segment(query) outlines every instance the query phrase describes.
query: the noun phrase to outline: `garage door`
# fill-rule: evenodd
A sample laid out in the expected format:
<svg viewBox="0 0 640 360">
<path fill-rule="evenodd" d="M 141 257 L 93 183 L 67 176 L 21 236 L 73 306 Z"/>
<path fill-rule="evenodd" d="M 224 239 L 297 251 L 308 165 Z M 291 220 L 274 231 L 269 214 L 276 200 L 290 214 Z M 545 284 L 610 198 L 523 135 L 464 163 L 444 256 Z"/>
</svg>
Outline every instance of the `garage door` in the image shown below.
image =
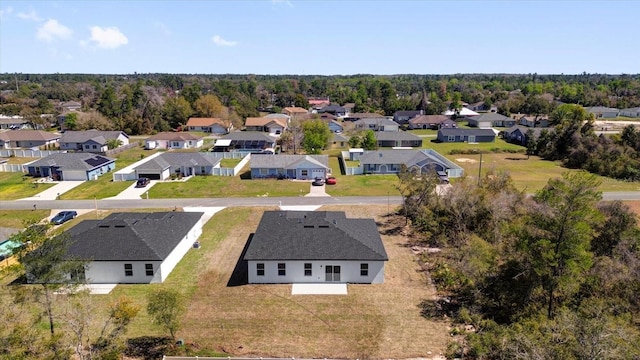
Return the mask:
<svg viewBox="0 0 640 360">
<path fill-rule="evenodd" d="M 319 170 L 312 170 L 311 173 L 311 178 L 315 178 L 318 177 L 324 178 L 325 176 L 325 171 L 321 169 Z"/>
<path fill-rule="evenodd" d="M 141 173 L 137 175 L 140 178 L 145 177 L 150 179 L 151 180 L 160 180 L 161 178 L 160 174 L 155 173 L 151 173 L 145 174 Z"/>
</svg>

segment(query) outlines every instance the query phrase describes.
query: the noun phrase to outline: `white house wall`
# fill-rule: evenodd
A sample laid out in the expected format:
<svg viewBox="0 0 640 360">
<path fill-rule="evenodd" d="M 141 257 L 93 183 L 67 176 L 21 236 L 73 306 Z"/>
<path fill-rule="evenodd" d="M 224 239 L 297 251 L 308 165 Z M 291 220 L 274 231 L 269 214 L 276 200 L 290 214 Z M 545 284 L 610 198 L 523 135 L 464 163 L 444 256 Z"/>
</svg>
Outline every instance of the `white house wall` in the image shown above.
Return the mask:
<svg viewBox="0 0 640 360">
<path fill-rule="evenodd" d="M 161 264 L 160 267 L 160 282 L 163 282 L 188 251 L 192 248 L 193 243 L 197 240 L 202 233 L 202 220 L 201 218 L 185 236 Z"/>
<path fill-rule="evenodd" d="M 85 276 L 88 283 L 95 284 L 107 284 L 130 283 L 145 283 L 158 282 L 157 279 L 159 273 L 160 265 L 160 261 L 93 261 L 88 264 L 85 271 Z M 133 276 L 125 276 L 124 264 L 132 264 Z M 153 264 L 154 276 L 146 276 L 146 264 Z"/>
<path fill-rule="evenodd" d="M 334 265 L 341 266 L 341 274 L 340 283 L 383 283 L 384 279 L 384 261 L 346 261 L 314 260 L 312 261 L 248 261 L 248 282 L 253 284 L 266 283 L 326 283 L 325 278 L 325 265 Z M 368 272 L 369 276 L 360 276 L 360 264 L 367 263 L 369 267 Z M 286 263 L 286 276 L 278 276 L 278 263 Z M 265 276 L 257 276 L 257 263 L 265 263 Z M 304 276 L 304 263 L 312 263 L 312 276 Z"/>
</svg>

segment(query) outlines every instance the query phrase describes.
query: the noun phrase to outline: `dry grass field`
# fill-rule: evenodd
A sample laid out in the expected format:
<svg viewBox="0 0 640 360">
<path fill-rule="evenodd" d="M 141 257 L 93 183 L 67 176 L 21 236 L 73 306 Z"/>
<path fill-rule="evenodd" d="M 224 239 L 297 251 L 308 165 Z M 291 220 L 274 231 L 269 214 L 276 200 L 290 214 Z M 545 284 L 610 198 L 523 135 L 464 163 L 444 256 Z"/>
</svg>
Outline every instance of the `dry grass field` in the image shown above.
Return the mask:
<svg viewBox="0 0 640 360">
<path fill-rule="evenodd" d="M 348 285 L 348 296 L 291 295 L 291 285 L 251 285 L 227 286 L 233 271 L 249 236 L 256 228 L 264 209 L 253 209 L 246 213 L 240 213 L 242 226 L 234 227 L 214 250 L 202 258 L 202 267 L 195 272 L 200 277 L 183 320 L 179 336 L 204 348 L 213 349 L 237 356 L 329 358 L 404 358 L 435 356 L 444 351 L 449 337 L 446 323 L 428 320 L 421 316 L 419 305 L 422 300 L 434 298 L 434 293 L 409 248 L 405 247 L 405 237 L 400 234 L 382 236 L 390 260 L 387 264 L 384 284 L 370 285 Z M 344 210 L 349 217 L 374 217 L 379 224 L 382 233 L 393 227 L 385 215 L 387 206 L 344 208 L 323 208 L 319 210 Z M 396 224 L 402 219 L 393 219 Z"/>
</svg>

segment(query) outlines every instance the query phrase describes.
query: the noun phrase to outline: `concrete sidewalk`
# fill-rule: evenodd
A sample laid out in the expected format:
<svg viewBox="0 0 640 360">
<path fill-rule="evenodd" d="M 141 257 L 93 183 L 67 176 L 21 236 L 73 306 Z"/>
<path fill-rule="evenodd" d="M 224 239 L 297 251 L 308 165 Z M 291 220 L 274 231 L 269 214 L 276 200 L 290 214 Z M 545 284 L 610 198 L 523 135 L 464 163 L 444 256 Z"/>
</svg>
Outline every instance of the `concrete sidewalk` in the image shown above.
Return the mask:
<svg viewBox="0 0 640 360">
<path fill-rule="evenodd" d="M 44 200 L 57 200 L 58 196 L 63 194 L 80 185 L 85 181 L 61 181 L 59 182 L 54 182 L 56 185 L 37 194 L 31 197 L 24 198 L 19 200 L 23 201 Z M 47 183 L 52 183 L 50 182 L 44 182 Z"/>
<path fill-rule="evenodd" d="M 321 186 L 315 186 L 311 184 L 310 185 L 310 192 L 304 196 L 309 197 L 327 197 L 331 196 L 326 193 L 325 189 L 326 183 Z"/>
<path fill-rule="evenodd" d="M 149 184 L 145 187 L 137 188 L 136 185 L 137 181 L 133 181 L 131 185 L 117 195 L 109 198 L 105 198 L 105 200 L 125 200 L 129 199 L 133 200 L 137 200 L 146 198 L 146 192 L 159 181 L 157 180 L 151 180 Z"/>
</svg>

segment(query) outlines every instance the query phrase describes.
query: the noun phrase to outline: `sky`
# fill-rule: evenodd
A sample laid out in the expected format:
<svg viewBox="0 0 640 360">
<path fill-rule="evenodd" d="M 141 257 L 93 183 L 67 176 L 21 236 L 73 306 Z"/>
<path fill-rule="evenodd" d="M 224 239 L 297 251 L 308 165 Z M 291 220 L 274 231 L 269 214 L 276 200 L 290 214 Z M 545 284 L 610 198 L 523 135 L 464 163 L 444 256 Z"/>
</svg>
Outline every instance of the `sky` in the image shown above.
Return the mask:
<svg viewBox="0 0 640 360">
<path fill-rule="evenodd" d="M 640 0 L 606 1 L 553 0 L 473 1 L 380 1 L 313 1 L 307 0 L 185 1 L 94 1 L 90 0 L 36 1 L 16 1 L 0 0 L 0 73 L 89 73 L 112 74 L 152 73 L 207 74 L 290 74 L 305 75 L 509 73 L 568 74 L 593 73 L 640 74 L 640 24 L 636 21 L 640 10 Z"/>
</svg>

